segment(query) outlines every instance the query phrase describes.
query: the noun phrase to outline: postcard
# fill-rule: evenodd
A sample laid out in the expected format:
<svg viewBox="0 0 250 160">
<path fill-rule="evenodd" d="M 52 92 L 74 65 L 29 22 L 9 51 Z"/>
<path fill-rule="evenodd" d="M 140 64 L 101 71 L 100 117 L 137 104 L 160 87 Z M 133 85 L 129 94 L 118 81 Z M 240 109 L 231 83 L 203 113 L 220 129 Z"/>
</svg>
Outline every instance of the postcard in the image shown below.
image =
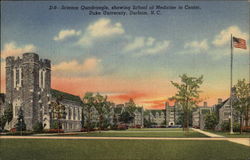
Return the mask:
<svg viewBox="0 0 250 160">
<path fill-rule="evenodd" d="M 220 1 L 172 1 L 168 0 L 156 1 L 113 1 L 7 1 L 1 1 L 1 36 L 0 73 L 1 77 L 0 92 L 0 160 L 112 160 L 250 160 L 250 107 L 249 103 L 250 77 L 250 57 L 249 46 L 250 20 L 249 1 L 224 0 Z"/>
</svg>

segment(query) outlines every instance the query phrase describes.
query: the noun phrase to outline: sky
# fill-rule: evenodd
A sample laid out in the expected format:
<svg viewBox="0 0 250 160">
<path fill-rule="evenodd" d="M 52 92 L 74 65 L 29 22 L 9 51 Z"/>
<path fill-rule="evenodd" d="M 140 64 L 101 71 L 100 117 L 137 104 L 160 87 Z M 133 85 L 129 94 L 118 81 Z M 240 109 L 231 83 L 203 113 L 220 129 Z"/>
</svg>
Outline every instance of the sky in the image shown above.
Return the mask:
<svg viewBox="0 0 250 160">
<path fill-rule="evenodd" d="M 108 96 L 110 100 L 116 103 L 123 103 L 133 98 L 136 103 L 147 108 L 159 109 L 164 108 L 164 102 L 176 93 L 176 89 L 172 86 L 171 81 L 180 82 L 179 76 L 183 74 L 190 76 L 204 76 L 204 81 L 201 87 L 201 98 L 211 106 L 217 103 L 218 98 L 226 99 L 229 95 L 230 79 L 230 35 L 245 39 L 247 43 L 247 50 L 234 48 L 233 71 L 233 84 L 239 79 L 249 79 L 249 3 L 245 1 L 197 2 L 177 1 L 173 2 L 167 1 L 141 1 L 130 1 L 126 2 L 122 1 L 89 2 L 45 1 L 36 2 L 28 1 L 19 2 L 15 1 L 1 2 L 1 38 L 2 72 L 1 80 L 2 92 L 5 92 L 5 57 L 10 56 L 20 56 L 26 52 L 37 52 L 41 58 L 51 59 L 52 63 L 52 88 L 67 92 L 81 97 L 87 92 L 97 92 Z M 114 6 L 154 6 L 159 5 L 164 6 L 199 6 L 199 9 L 178 9 L 174 10 L 166 9 L 160 10 L 160 15 L 128 15 L 124 16 L 114 15 L 89 15 L 87 10 L 66 10 L 60 9 L 62 5 L 74 7 L 89 6 L 106 6 L 110 8 Z M 58 8 L 49 10 L 50 6 L 55 6 Z"/>
</svg>

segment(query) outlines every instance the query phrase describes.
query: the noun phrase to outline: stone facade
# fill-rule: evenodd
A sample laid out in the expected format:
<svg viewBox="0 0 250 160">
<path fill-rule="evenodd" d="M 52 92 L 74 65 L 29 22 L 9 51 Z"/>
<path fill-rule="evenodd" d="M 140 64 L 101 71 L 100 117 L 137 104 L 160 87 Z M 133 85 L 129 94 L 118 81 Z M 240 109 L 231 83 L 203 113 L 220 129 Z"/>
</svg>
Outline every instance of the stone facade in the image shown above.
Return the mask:
<svg viewBox="0 0 250 160">
<path fill-rule="evenodd" d="M 44 117 L 48 116 L 49 101 L 51 97 L 50 93 L 51 79 L 51 65 L 50 60 L 46 59 L 39 59 L 38 55 L 34 53 L 25 53 L 22 58 L 18 57 L 17 58 L 13 57 L 6 57 L 6 98 L 5 103 L 13 105 L 13 120 L 7 126 L 8 129 L 13 128 L 17 120 L 17 116 L 20 109 L 24 110 L 24 119 L 28 130 L 32 130 L 32 126 L 38 121 L 42 122 Z M 49 124 L 44 124 L 45 126 L 49 126 Z"/>
<path fill-rule="evenodd" d="M 82 114 L 83 110 L 82 106 L 82 102 L 79 96 L 77 96 L 57 90 L 51 89 L 52 102 L 53 100 L 54 102 L 59 98 L 61 98 L 60 103 L 61 104 L 64 106 L 65 106 L 66 115 L 65 119 L 60 120 L 60 121 L 62 125 L 62 129 L 63 129 L 66 131 L 79 131 L 82 127 Z M 52 116 L 50 117 L 53 119 L 54 119 Z"/>
<path fill-rule="evenodd" d="M 135 116 L 134 119 L 133 125 L 135 126 L 139 126 L 143 127 L 144 125 L 144 117 L 143 119 L 144 115 L 143 112 L 144 114 L 143 107 L 137 107 L 137 108 L 134 113 Z"/>
<path fill-rule="evenodd" d="M 8 129 L 14 128 L 17 121 L 17 116 L 20 109 L 22 109 L 24 113 L 24 119 L 27 129 L 28 130 L 32 130 L 33 126 L 38 122 L 42 122 L 45 129 L 51 128 L 51 123 L 52 119 L 50 111 L 50 106 L 51 102 L 56 98 L 51 95 L 51 64 L 50 60 L 46 59 L 39 59 L 39 56 L 35 53 L 23 53 L 22 58 L 18 57 L 16 58 L 12 56 L 6 58 L 6 88 L 5 107 L 12 103 L 13 107 L 13 118 L 11 122 L 7 124 L 5 128 Z M 72 107 L 74 108 L 78 108 L 82 107 L 78 104 L 73 104 L 63 101 L 62 103 L 68 106 L 74 105 L 78 107 Z M 79 121 L 72 128 L 73 129 L 80 129 Z"/>
<path fill-rule="evenodd" d="M 166 101 L 165 105 L 166 111 L 166 125 L 170 127 L 176 125 L 177 123 L 177 121 L 179 117 L 180 110 L 176 104 L 172 106 L 170 106 Z"/>
<path fill-rule="evenodd" d="M 194 112 L 193 110 L 192 117 L 192 126 L 196 128 L 204 129 L 205 125 L 205 117 L 207 113 L 209 113 L 213 112 L 213 109 L 215 108 L 207 106 L 207 102 L 204 102 L 204 105 L 202 106 L 197 107 L 195 110 Z"/>
<path fill-rule="evenodd" d="M 165 110 L 149 110 L 149 118 L 151 123 L 156 124 L 156 126 L 160 126 L 165 125 L 166 121 Z"/>
</svg>

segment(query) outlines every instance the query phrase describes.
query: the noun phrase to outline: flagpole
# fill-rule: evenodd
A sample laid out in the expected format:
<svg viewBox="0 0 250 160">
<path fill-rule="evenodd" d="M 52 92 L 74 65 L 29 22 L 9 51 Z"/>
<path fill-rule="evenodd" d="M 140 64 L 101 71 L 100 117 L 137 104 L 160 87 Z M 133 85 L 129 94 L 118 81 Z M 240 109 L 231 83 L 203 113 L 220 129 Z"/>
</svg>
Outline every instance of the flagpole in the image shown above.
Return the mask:
<svg viewBox="0 0 250 160">
<path fill-rule="evenodd" d="M 233 38 L 231 33 L 231 57 L 230 72 L 231 72 L 230 77 L 230 134 L 233 134 L 233 121 L 232 106 L 232 87 L 233 83 L 232 85 L 233 81 L 233 44 L 232 40 Z"/>
</svg>

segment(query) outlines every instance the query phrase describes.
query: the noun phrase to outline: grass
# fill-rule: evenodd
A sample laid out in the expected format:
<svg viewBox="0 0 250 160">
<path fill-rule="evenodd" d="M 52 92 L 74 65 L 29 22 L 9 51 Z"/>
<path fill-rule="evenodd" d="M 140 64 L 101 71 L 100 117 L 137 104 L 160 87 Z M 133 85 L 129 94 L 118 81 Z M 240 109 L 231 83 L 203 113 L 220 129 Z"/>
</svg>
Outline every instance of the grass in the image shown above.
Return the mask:
<svg viewBox="0 0 250 160">
<path fill-rule="evenodd" d="M 240 132 L 234 132 L 234 134 L 230 134 L 229 132 L 217 131 L 213 131 L 209 130 L 207 131 L 215 134 L 221 135 L 225 137 L 232 138 L 250 138 L 250 132 L 243 132 L 241 135 Z"/>
<path fill-rule="evenodd" d="M 182 131 L 182 128 L 130 128 L 126 131 Z M 191 129 L 190 130 L 191 132 Z"/>
<path fill-rule="evenodd" d="M 103 160 L 162 160 L 166 159 L 171 160 L 247 160 L 250 156 L 249 148 L 241 145 L 225 141 L 170 141 L 148 140 L 46 140 L 38 139 L 40 140 L 30 139 L 0 139 L 0 160 L 52 160 Z"/>
<path fill-rule="evenodd" d="M 189 137 L 207 137 L 207 136 L 200 133 L 191 131 L 187 134 L 184 133 L 186 132 L 179 131 L 181 132 L 176 131 L 172 132 L 164 131 L 156 131 L 158 132 L 152 131 L 146 131 L 148 132 L 142 131 L 143 132 L 137 131 L 102 131 L 100 134 L 97 130 L 96 132 L 84 133 L 80 133 L 77 135 L 75 136 L 92 137 L 176 137 L 180 138 Z"/>
<path fill-rule="evenodd" d="M 207 137 L 207 136 L 197 132 L 195 132 L 191 130 L 187 133 L 183 132 L 182 129 L 178 128 L 147 128 L 143 129 L 132 129 L 120 131 L 119 130 L 113 131 L 102 131 L 100 132 L 98 131 L 86 133 L 87 132 L 79 132 L 75 135 L 73 136 L 91 137 L 166 137 L 170 138 L 171 137 L 175 138 L 194 137 Z M 60 134 L 63 136 L 72 136 L 71 134 Z"/>
</svg>

